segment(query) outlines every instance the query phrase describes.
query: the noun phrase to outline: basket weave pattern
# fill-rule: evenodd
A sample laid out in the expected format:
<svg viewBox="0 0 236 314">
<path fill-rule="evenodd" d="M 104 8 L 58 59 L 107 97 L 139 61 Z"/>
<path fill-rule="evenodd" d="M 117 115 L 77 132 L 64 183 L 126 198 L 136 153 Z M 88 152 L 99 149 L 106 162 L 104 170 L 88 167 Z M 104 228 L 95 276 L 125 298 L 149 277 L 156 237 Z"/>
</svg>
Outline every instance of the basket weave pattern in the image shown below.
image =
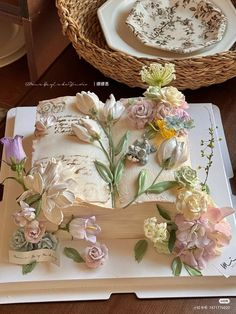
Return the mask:
<svg viewBox="0 0 236 314">
<path fill-rule="evenodd" d="M 160 58 L 152 59 L 138 58 L 119 52 L 115 52 L 108 47 L 102 32 L 97 16 L 97 10 L 106 0 L 56 0 L 59 15 L 64 32 L 68 37 L 72 43 L 78 54 L 100 71 L 106 76 L 114 79 L 131 87 L 139 87 L 144 88 L 147 86 L 141 81 L 139 72 L 144 65 L 148 65 L 153 62 L 158 62 L 163 64 L 167 61 Z M 175 86 L 180 89 L 187 89 L 185 88 L 195 89 L 200 87 L 223 82 L 236 76 L 236 51 L 228 51 L 226 52 L 204 57 L 198 57 L 187 59 L 176 60 L 176 59 L 170 61 L 175 64 L 177 74 L 177 78 L 175 82 Z"/>
</svg>

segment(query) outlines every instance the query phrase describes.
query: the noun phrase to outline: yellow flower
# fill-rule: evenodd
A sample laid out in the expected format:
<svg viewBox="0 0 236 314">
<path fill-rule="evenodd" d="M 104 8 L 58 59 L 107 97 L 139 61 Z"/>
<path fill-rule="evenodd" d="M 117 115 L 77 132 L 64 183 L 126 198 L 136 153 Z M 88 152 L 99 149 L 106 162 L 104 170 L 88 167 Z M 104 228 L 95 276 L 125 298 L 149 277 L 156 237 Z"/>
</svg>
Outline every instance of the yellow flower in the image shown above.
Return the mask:
<svg viewBox="0 0 236 314">
<path fill-rule="evenodd" d="M 167 85 L 173 80 L 176 78 L 175 73 L 175 65 L 170 63 L 168 63 L 163 66 L 161 64 L 157 63 L 153 63 L 148 66 L 144 66 L 140 72 L 142 81 L 147 83 L 150 86 L 157 86 L 161 87 Z"/>
<path fill-rule="evenodd" d="M 166 139 L 169 139 L 175 136 L 176 135 L 176 131 L 173 129 L 168 129 L 166 126 L 166 124 L 164 120 L 156 120 L 155 123 L 156 125 L 159 129 L 159 131 L 162 137 Z"/>
</svg>

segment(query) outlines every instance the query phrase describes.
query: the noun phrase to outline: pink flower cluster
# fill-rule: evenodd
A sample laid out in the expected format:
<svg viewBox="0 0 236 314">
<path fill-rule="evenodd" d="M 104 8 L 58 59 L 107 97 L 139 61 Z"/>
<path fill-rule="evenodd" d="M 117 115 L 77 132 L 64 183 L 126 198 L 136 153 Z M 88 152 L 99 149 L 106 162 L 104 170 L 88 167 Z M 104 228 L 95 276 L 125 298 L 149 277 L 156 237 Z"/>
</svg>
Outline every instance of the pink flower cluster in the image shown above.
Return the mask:
<svg viewBox="0 0 236 314">
<path fill-rule="evenodd" d="M 205 213 L 197 220 L 190 221 L 185 219 L 183 215 L 181 214 L 176 215 L 174 223 L 177 225 L 175 251 L 182 261 L 187 264 L 198 269 L 204 269 L 210 258 L 219 255 L 221 248 L 229 243 L 231 239 L 231 226 L 224 218 L 234 212 L 234 209 L 229 207 L 221 208 L 209 207 L 207 212 Z"/>
</svg>

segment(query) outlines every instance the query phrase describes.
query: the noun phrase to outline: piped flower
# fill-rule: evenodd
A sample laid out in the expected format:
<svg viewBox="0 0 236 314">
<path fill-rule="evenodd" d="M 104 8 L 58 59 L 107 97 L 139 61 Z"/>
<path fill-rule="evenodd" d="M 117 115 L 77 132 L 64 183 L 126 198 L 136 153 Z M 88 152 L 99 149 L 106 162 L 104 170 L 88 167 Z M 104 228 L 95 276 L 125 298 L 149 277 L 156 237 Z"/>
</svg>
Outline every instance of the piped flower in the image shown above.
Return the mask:
<svg viewBox="0 0 236 314">
<path fill-rule="evenodd" d="M 96 220 L 95 216 L 91 216 L 93 217 L 85 218 L 76 218 L 71 221 L 69 225 L 69 231 L 73 238 L 78 239 L 84 239 L 93 243 L 96 243 L 96 237 L 99 232 L 100 234 L 101 229 L 99 225 L 95 224 Z"/>
<path fill-rule="evenodd" d="M 14 138 L 10 137 L 4 137 L 0 139 L 0 142 L 4 145 L 6 162 L 10 165 L 13 171 L 16 171 L 16 168 L 22 168 L 18 170 L 22 170 L 25 162 L 26 156 L 22 143 L 23 136 L 17 135 Z"/>
<path fill-rule="evenodd" d="M 95 269 L 103 265 L 105 262 L 108 256 L 108 251 L 107 247 L 103 244 L 96 243 L 96 244 L 92 246 L 86 247 L 85 252 L 85 262 L 87 266 L 87 267 Z"/>
<path fill-rule="evenodd" d="M 142 81 L 147 83 L 148 85 L 153 86 L 159 86 L 159 87 L 167 85 L 173 80 L 176 78 L 175 73 L 175 68 L 174 64 L 168 63 L 167 62 L 164 66 L 158 63 L 153 63 L 148 66 L 144 66 L 140 72 Z"/>
<path fill-rule="evenodd" d="M 42 136 L 48 134 L 48 129 L 54 125 L 57 119 L 55 116 L 56 115 L 44 115 L 46 116 L 41 116 L 39 120 L 35 122 L 35 136 Z"/>
<path fill-rule="evenodd" d="M 141 129 L 145 127 L 145 125 L 153 120 L 154 116 L 154 106 L 152 101 L 147 99 L 139 98 L 138 98 L 134 103 L 128 107 L 127 113 L 129 118 L 134 124 L 137 129 Z"/>
<path fill-rule="evenodd" d="M 28 204 L 23 201 L 20 201 L 21 210 L 20 210 L 13 214 L 14 222 L 21 227 L 23 227 L 30 221 L 34 220 L 36 216 L 35 213 L 35 208 L 30 207 Z"/>
<path fill-rule="evenodd" d="M 125 109 L 125 108 L 122 102 L 120 101 L 116 101 L 116 100 L 113 94 L 111 94 L 109 98 L 103 107 L 100 107 L 99 115 L 99 119 L 102 121 L 107 122 L 115 121 L 119 119 L 123 113 Z"/>
<path fill-rule="evenodd" d="M 99 98 L 98 97 L 95 93 L 91 92 L 86 92 L 82 91 L 81 93 L 77 93 L 76 96 L 76 106 L 79 111 L 87 115 L 96 115 L 99 111 L 101 106 L 105 105 L 104 104 L 100 102 Z"/>
<path fill-rule="evenodd" d="M 88 117 L 84 118 L 80 118 L 78 121 L 78 124 L 72 124 L 71 126 L 74 133 L 81 141 L 87 142 L 89 143 L 94 141 L 100 139 L 101 131 L 99 127 L 97 122 L 95 120 L 91 119 Z"/>
<path fill-rule="evenodd" d="M 42 238 L 45 232 L 46 228 L 45 224 L 36 220 L 34 220 L 30 222 L 24 227 L 24 233 L 26 241 L 32 243 L 38 243 Z"/>
</svg>

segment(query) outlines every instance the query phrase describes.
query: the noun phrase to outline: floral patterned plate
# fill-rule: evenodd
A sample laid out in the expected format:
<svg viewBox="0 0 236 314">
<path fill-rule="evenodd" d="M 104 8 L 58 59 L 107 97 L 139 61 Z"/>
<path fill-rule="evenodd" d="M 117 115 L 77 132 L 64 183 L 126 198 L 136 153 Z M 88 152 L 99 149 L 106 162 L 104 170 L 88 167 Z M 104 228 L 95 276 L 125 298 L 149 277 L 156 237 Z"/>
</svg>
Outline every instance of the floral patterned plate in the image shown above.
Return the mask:
<svg viewBox="0 0 236 314">
<path fill-rule="evenodd" d="M 164 50 L 182 53 L 189 53 L 212 45 L 221 40 L 227 27 L 227 19 L 220 9 L 214 4 L 209 1 L 203 0 L 138 0 L 134 5 L 126 21 L 126 23 L 131 29 L 135 36 L 145 45 Z"/>
</svg>

